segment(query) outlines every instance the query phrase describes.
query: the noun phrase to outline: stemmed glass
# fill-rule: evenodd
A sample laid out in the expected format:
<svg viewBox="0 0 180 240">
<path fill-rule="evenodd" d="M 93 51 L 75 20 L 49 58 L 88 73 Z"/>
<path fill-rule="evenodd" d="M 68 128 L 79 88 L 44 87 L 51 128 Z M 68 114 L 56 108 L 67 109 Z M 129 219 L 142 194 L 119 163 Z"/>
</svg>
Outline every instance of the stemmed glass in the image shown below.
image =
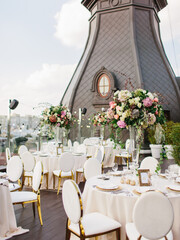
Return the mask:
<svg viewBox="0 0 180 240">
<path fill-rule="evenodd" d="M 113 172 L 116 172 L 118 169 L 118 164 L 116 163 L 114 163 L 114 166 L 112 168 Z"/>
</svg>

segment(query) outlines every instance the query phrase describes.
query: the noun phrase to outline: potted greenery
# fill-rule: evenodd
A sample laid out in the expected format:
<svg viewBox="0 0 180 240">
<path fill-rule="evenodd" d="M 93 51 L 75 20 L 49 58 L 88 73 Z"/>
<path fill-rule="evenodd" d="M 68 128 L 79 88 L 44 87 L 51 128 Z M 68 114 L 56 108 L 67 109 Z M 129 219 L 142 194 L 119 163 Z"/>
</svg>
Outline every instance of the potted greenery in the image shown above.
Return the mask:
<svg viewBox="0 0 180 240">
<path fill-rule="evenodd" d="M 166 151 L 166 155 L 168 159 L 174 159 L 172 155 L 173 148 L 173 144 L 172 133 L 173 127 L 175 123 L 173 121 L 169 121 L 167 122 L 163 125 L 163 126 L 165 138 L 165 146 L 164 146 Z"/>
<path fill-rule="evenodd" d="M 161 124 L 158 123 L 156 126 L 152 126 L 152 127 L 148 129 L 148 139 L 150 143 L 151 153 L 152 153 L 152 157 L 156 158 L 160 158 L 160 154 L 162 151 L 162 144 L 164 140 L 164 131 L 161 125 Z"/>
<path fill-rule="evenodd" d="M 176 164 L 178 164 L 180 167 L 180 123 L 174 123 L 172 130 L 172 139 L 173 147 L 172 156 L 174 157 Z"/>
</svg>

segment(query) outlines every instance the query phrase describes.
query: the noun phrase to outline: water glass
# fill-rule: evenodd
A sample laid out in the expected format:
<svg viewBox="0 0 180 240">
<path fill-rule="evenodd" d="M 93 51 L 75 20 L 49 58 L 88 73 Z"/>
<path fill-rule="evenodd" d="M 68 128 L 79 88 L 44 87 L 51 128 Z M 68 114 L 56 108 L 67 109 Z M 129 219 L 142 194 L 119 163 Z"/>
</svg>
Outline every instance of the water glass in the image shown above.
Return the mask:
<svg viewBox="0 0 180 240">
<path fill-rule="evenodd" d="M 113 165 L 112 169 L 114 172 L 118 170 L 118 164 L 116 163 L 114 163 L 114 167 Z"/>
</svg>

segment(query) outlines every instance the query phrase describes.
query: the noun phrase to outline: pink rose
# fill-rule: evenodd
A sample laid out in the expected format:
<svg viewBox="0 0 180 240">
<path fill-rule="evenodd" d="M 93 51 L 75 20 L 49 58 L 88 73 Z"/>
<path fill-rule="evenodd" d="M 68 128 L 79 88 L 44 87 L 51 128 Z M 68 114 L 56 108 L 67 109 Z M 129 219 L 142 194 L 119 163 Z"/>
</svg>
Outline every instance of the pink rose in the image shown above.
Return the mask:
<svg viewBox="0 0 180 240">
<path fill-rule="evenodd" d="M 143 100 L 143 103 L 145 107 L 151 107 L 153 102 L 152 101 L 148 96 L 147 98 Z"/>
<path fill-rule="evenodd" d="M 155 114 L 158 115 L 158 110 L 156 110 Z"/>
<path fill-rule="evenodd" d="M 117 104 L 113 101 L 109 102 L 109 104 L 111 109 L 115 108 Z"/>
<path fill-rule="evenodd" d="M 60 127 L 60 123 L 59 124 L 58 122 L 57 127 Z"/>
<path fill-rule="evenodd" d="M 117 124 L 120 128 L 125 128 L 126 127 L 126 123 L 123 121 L 118 121 Z"/>
<path fill-rule="evenodd" d="M 55 115 L 51 115 L 49 118 L 50 122 L 55 123 L 57 120 Z"/>
<path fill-rule="evenodd" d="M 154 98 L 153 102 L 159 103 L 157 102 L 159 101 L 158 98 Z"/>
<path fill-rule="evenodd" d="M 117 120 L 119 117 L 119 115 L 117 114 L 113 116 L 115 117 L 114 118 Z"/>
<path fill-rule="evenodd" d="M 107 115 L 109 119 L 113 119 L 114 115 L 114 112 L 110 109 L 108 109 L 107 114 Z"/>
</svg>

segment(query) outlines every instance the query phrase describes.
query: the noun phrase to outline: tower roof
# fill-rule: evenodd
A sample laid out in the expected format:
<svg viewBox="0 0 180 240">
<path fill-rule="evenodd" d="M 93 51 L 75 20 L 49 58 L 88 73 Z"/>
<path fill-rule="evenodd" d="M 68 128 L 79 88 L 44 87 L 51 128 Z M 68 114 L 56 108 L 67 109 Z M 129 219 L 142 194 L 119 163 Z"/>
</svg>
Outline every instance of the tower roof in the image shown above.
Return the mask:
<svg viewBox="0 0 180 240">
<path fill-rule="evenodd" d="M 88 10 L 92 10 L 91 9 L 95 4 L 95 3 L 99 1 L 97 0 L 82 0 L 81 4 L 82 3 Z M 166 7 L 168 3 L 167 0 L 154 0 L 154 2 L 155 2 L 157 6 L 159 11 L 165 7 Z M 132 0 L 132 4 L 134 1 L 135 0 Z M 143 0 L 142 1 L 143 3 Z"/>
</svg>

